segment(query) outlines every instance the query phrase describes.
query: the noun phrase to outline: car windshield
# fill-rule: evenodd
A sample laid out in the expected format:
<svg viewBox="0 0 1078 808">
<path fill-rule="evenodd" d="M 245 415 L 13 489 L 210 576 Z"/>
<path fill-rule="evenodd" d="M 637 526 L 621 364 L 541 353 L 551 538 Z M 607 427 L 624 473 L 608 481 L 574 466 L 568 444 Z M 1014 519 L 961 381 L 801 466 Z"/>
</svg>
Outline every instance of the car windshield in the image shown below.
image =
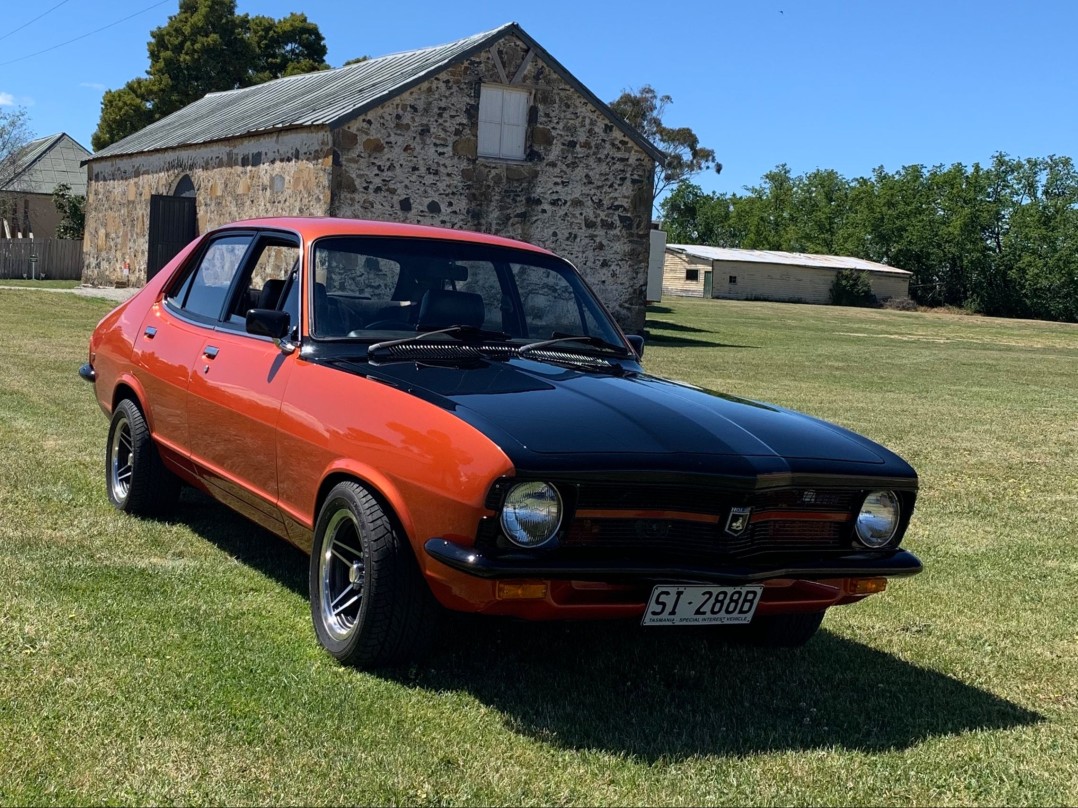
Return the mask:
<svg viewBox="0 0 1078 808">
<path fill-rule="evenodd" d="M 619 347 L 625 344 L 612 321 L 570 264 L 555 257 L 529 251 L 464 242 L 355 236 L 323 238 L 314 243 L 312 258 L 312 335 L 317 339 L 347 339 L 377 342 L 445 329 L 449 340 L 453 333 L 480 330 L 492 338 L 529 342 L 581 335 L 580 348 L 588 351 L 605 342 Z M 573 342 L 565 341 L 558 344 L 567 349 Z"/>
</svg>

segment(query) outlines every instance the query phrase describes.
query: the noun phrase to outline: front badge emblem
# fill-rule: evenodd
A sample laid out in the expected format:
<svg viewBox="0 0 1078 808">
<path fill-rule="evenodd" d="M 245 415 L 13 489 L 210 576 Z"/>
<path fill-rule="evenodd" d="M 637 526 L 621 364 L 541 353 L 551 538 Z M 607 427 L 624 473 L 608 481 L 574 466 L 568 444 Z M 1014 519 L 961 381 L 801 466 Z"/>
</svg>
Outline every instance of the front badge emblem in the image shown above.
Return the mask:
<svg viewBox="0 0 1078 808">
<path fill-rule="evenodd" d="M 749 525 L 751 512 L 751 507 L 735 507 L 731 509 L 726 526 L 726 533 L 733 536 L 740 536 L 746 531 Z"/>
</svg>

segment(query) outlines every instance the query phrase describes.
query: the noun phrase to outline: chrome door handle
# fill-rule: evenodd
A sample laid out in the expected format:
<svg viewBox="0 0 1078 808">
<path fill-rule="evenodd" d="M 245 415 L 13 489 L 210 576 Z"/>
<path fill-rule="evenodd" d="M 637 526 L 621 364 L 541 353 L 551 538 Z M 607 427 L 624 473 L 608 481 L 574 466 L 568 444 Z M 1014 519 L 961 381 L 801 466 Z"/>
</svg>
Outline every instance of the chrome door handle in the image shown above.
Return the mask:
<svg viewBox="0 0 1078 808">
<path fill-rule="evenodd" d="M 203 353 L 207 357 L 211 359 L 215 358 L 219 352 L 218 348 L 214 346 L 206 346 Z"/>
<path fill-rule="evenodd" d="M 147 339 L 152 339 L 156 336 L 157 331 L 156 327 L 152 326 L 147 326 L 144 331 L 144 335 L 145 335 Z"/>
</svg>

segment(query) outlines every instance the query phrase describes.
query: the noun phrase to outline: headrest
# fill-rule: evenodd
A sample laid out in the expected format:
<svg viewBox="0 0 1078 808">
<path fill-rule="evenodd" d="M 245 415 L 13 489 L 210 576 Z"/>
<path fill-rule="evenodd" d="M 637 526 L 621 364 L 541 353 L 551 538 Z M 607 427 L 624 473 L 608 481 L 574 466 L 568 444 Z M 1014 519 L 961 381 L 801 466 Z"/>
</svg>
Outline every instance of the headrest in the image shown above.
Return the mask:
<svg viewBox="0 0 1078 808">
<path fill-rule="evenodd" d="M 461 325 L 481 328 L 485 319 L 485 309 L 483 299 L 479 294 L 446 290 L 427 290 L 421 299 L 417 325 L 418 330 L 429 330 Z"/>
</svg>

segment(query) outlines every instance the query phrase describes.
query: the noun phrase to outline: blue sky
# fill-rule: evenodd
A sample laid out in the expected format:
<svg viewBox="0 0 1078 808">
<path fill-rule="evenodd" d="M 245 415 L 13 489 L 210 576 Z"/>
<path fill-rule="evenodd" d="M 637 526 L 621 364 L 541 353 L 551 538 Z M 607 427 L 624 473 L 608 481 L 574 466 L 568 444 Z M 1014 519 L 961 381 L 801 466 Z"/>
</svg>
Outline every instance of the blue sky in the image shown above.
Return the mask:
<svg viewBox="0 0 1078 808">
<path fill-rule="evenodd" d="M 850 178 L 867 174 L 878 164 L 892 171 L 906 164 L 986 163 L 997 150 L 1024 157 L 1060 154 L 1078 158 L 1078 3 L 1065 0 L 1006 3 L 995 0 L 886 3 L 795 0 L 589 3 L 550 0 L 519 5 L 461 0 L 454 2 L 363 3 L 346 0 L 239 0 L 238 11 L 277 17 L 300 10 L 320 26 L 329 47 L 328 61 L 335 66 L 359 54 L 377 55 L 447 42 L 515 20 L 603 100 L 646 83 L 675 99 L 666 116 L 669 124 L 691 126 L 725 166 L 721 176 L 701 177 L 700 184 L 708 191 L 737 192 L 777 164 L 786 162 L 795 173 L 830 167 Z M 148 33 L 178 9 L 178 0 L 170 0 L 139 14 L 157 0 L 31 0 L 9 5 L 0 24 L 0 106 L 25 105 L 36 135 L 65 131 L 88 148 L 98 120 L 102 92 L 146 72 Z M 35 56 L 30 55 L 88 33 L 83 39 Z M 61 2 L 61 6 L 16 32 L 19 27 Z M 89 33 L 130 16 L 107 30 Z"/>
</svg>

